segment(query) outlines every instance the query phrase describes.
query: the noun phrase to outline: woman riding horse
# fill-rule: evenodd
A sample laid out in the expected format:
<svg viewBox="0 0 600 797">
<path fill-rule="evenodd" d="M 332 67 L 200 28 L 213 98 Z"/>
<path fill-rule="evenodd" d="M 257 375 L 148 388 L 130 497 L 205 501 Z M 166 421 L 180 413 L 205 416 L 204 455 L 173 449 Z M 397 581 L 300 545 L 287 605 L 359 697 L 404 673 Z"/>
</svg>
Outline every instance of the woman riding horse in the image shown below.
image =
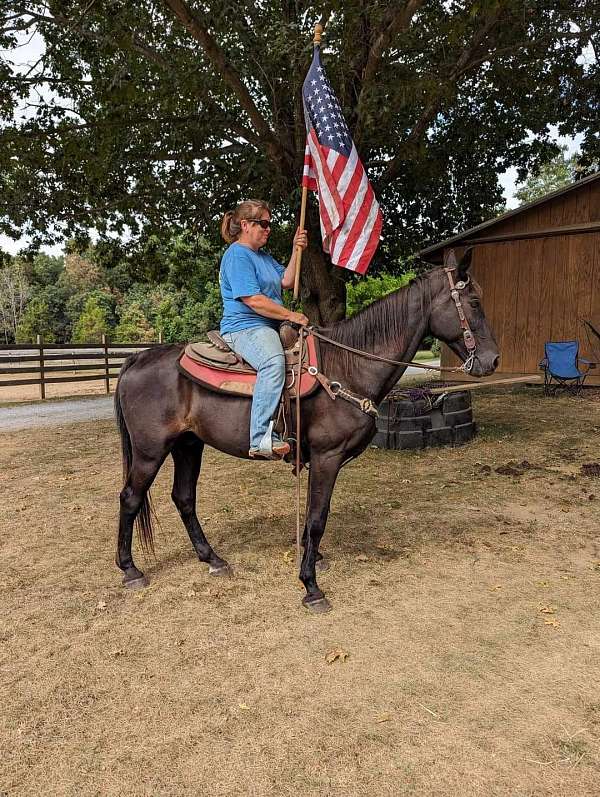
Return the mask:
<svg viewBox="0 0 600 797">
<path fill-rule="evenodd" d="M 222 257 L 220 272 L 220 283 L 224 309 L 220 330 L 222 337 L 236 353 L 258 371 L 251 408 L 249 457 L 261 459 L 280 459 L 290 452 L 290 445 L 273 432 L 274 418 L 285 382 L 285 358 L 278 331 L 281 320 L 303 325 L 309 324 L 305 314 L 291 311 L 283 306 L 282 291 L 293 287 L 296 269 L 296 249 L 307 247 L 307 232 L 298 228 L 294 237 L 292 254 L 286 269 L 261 249 L 267 243 L 271 228 L 270 208 L 263 200 L 248 200 L 239 204 L 236 209 L 225 214 L 221 226 L 221 235 L 230 245 Z"/>
<path fill-rule="evenodd" d="M 396 361 L 411 361 L 424 335 L 431 334 L 445 342 L 461 359 L 472 376 L 487 376 L 497 367 L 499 351 L 481 305 L 481 290 L 468 273 L 468 256 L 454 267 L 435 269 L 370 305 L 352 318 L 316 332 L 328 340 L 321 347 L 320 372 L 343 387 L 345 396 L 354 396 L 356 402 L 345 400 L 341 390 L 334 401 L 325 390 L 318 390 L 303 400 L 301 407 L 302 429 L 300 444 L 304 463 L 310 462 L 303 556 L 299 576 L 307 591 L 302 603 L 313 612 L 327 611 L 329 604 L 317 582 L 315 566 L 320 557 L 319 547 L 327 521 L 332 493 L 340 469 L 366 449 L 375 431 L 375 419 L 363 410 L 364 398 L 377 405 L 397 381 L 406 366 Z M 251 404 L 248 397 L 219 393 L 194 383 L 177 369 L 183 346 L 164 344 L 128 357 L 121 370 L 115 396 L 115 408 L 121 436 L 125 482 L 120 495 L 120 515 L 116 559 L 125 586 L 134 590 L 149 583 L 132 558 L 133 521 L 138 520 L 142 543 L 152 548 L 152 513 L 148 492 L 167 455 L 173 458 L 174 470 L 172 496 L 197 555 L 214 576 L 229 574 L 228 563 L 211 548 L 196 513 L 196 489 L 205 445 L 230 455 L 247 459 Z M 367 356 L 357 356 L 358 349 Z"/>
</svg>

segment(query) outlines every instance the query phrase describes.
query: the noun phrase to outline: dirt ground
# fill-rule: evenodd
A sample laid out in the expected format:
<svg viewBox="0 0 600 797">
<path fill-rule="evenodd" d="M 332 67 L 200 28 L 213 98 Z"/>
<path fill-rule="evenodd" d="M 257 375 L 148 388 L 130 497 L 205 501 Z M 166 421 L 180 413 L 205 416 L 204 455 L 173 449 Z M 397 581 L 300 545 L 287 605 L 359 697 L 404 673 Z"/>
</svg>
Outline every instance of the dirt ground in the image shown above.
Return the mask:
<svg viewBox="0 0 600 797">
<path fill-rule="evenodd" d="M 93 380 L 93 381 L 69 383 L 46 384 L 46 399 L 70 397 L 77 397 L 87 395 L 106 395 L 105 383 L 103 379 Z M 5 403 L 32 401 L 40 400 L 40 385 L 6 385 L 0 387 L 0 406 Z M 116 386 L 116 378 L 111 378 L 110 383 L 112 394 Z M 74 374 L 79 375 L 80 371 Z"/>
<path fill-rule="evenodd" d="M 2 435 L 0 442 L 0 544 L 2 601 L 0 635 L 0 793 L 9 795 L 146 796 L 312 795 L 579 797 L 598 795 L 600 778 L 600 521 L 600 469 L 582 467 L 600 461 L 600 403 L 591 399 L 543 399 L 539 389 L 474 395 L 479 437 L 462 448 L 404 452 L 369 451 L 341 472 L 322 549 L 332 566 L 319 580 L 335 608 L 329 615 L 311 616 L 302 609 L 292 547 L 295 519 L 293 481 L 287 465 L 241 462 L 208 450 L 200 483 L 199 513 L 212 544 L 235 568 L 232 580 L 214 580 L 197 560 L 169 497 L 171 469 L 166 463 L 153 490 L 160 527 L 155 560 L 136 557 L 152 581 L 148 590 L 124 592 L 113 561 L 120 468 L 116 430 L 109 420 Z"/>
</svg>

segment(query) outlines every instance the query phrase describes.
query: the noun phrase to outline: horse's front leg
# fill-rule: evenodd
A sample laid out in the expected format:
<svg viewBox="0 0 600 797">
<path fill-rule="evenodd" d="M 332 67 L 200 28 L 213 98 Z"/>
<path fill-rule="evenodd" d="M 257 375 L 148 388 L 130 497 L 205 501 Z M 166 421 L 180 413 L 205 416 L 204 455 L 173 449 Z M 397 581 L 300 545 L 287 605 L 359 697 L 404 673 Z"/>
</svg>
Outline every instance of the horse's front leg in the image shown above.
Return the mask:
<svg viewBox="0 0 600 797">
<path fill-rule="evenodd" d="M 302 602 L 305 607 L 315 612 L 322 613 L 331 609 L 331 605 L 318 586 L 316 578 L 316 564 L 320 542 L 324 532 L 329 512 L 331 495 L 343 460 L 343 456 L 330 454 L 311 457 L 308 489 L 309 493 L 306 522 L 304 551 L 300 571 L 300 578 L 306 589 L 306 594 Z"/>
</svg>

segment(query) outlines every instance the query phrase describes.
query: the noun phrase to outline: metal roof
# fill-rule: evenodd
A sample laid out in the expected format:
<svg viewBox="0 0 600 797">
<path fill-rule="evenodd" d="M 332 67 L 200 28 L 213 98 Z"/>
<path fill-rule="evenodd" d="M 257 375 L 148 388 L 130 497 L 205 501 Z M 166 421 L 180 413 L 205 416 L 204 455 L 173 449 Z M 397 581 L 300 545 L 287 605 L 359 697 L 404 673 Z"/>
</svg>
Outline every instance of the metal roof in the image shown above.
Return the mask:
<svg viewBox="0 0 600 797">
<path fill-rule="evenodd" d="M 417 252 L 417 256 L 424 257 L 429 256 L 444 248 L 458 243 L 478 233 L 517 215 L 593 182 L 600 179 L 600 172 L 597 172 L 530 202 L 520 206 L 492 219 L 471 228 L 443 241 L 430 246 Z"/>
</svg>

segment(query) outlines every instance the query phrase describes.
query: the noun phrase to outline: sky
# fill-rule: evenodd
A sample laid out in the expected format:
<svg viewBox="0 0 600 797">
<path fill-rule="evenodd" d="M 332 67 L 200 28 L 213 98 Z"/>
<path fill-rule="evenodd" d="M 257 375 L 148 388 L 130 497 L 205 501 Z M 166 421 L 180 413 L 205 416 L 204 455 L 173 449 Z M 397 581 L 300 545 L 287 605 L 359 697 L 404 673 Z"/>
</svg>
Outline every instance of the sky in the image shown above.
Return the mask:
<svg viewBox="0 0 600 797">
<path fill-rule="evenodd" d="M 13 50 L 14 71 L 21 71 L 24 65 L 29 65 L 36 62 L 43 52 L 43 41 L 40 36 L 24 38 L 17 51 L 16 58 Z M 508 209 L 516 208 L 519 204 L 514 195 L 516 188 L 516 169 L 512 168 L 497 176 L 499 180 Z M 8 237 L 0 234 L 0 249 L 14 255 L 29 244 L 29 239 L 25 238 L 15 241 Z M 581 138 L 573 139 L 559 136 L 556 128 L 551 129 L 551 138 L 568 147 L 567 156 L 579 149 Z M 63 243 L 49 247 L 43 247 L 42 251 L 55 255 L 63 254 Z M 4 55 L 7 52 L 0 49 L 0 53 Z"/>
</svg>

